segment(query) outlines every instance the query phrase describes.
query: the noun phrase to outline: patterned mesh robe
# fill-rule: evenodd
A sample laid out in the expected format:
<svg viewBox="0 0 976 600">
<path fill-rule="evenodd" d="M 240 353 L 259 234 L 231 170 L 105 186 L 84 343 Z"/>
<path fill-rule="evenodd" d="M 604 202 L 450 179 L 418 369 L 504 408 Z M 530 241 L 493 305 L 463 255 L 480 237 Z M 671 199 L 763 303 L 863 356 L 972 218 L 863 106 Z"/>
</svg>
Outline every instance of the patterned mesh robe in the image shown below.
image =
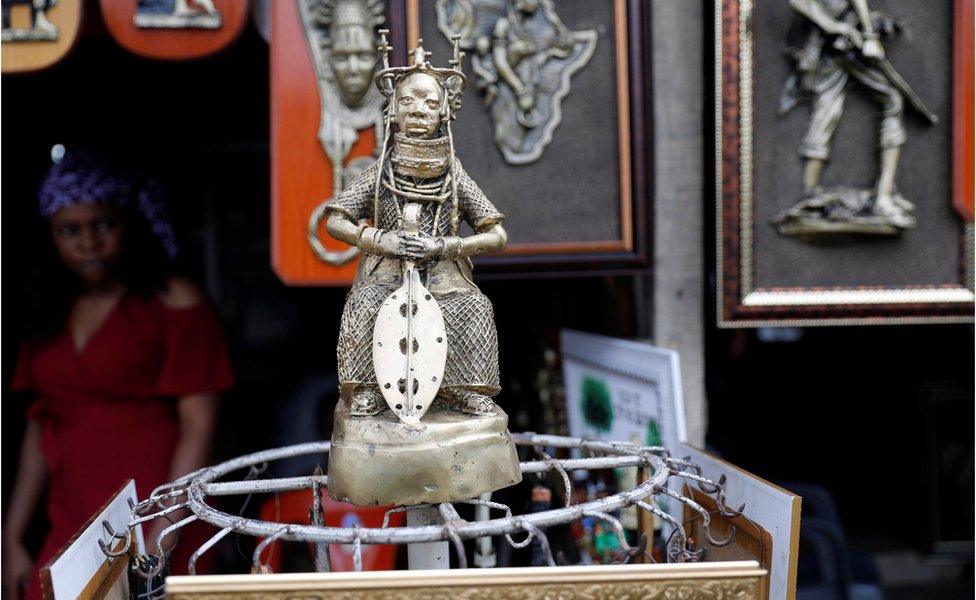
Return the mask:
<svg viewBox="0 0 976 600">
<path fill-rule="evenodd" d="M 467 257 L 418 265 L 421 277 L 441 308 L 448 337 L 448 354 L 440 394 L 455 388 L 463 388 L 492 396 L 500 391 L 497 348 L 497 335 L 491 303 L 473 282 L 471 262 Z M 364 253 L 343 311 L 337 348 L 339 377 L 344 397 L 348 400 L 360 387 L 376 385 L 371 352 L 373 329 L 381 303 L 403 283 L 401 260 Z M 376 228 L 395 231 L 401 228 L 400 217 L 405 201 L 381 185 L 378 216 L 374 214 L 374 194 L 378 163 L 367 169 L 335 199 L 326 205 L 328 213 L 342 213 L 353 221 L 372 219 Z M 455 159 L 451 171 L 458 179 L 457 202 L 457 219 L 467 223 L 477 232 L 483 232 L 505 219 Z M 436 225 L 434 219 L 438 202 L 422 203 L 420 232 L 430 236 L 458 235 L 457 224 L 452 224 L 453 197 L 443 202 Z M 438 180 L 425 180 L 425 184 Z"/>
</svg>

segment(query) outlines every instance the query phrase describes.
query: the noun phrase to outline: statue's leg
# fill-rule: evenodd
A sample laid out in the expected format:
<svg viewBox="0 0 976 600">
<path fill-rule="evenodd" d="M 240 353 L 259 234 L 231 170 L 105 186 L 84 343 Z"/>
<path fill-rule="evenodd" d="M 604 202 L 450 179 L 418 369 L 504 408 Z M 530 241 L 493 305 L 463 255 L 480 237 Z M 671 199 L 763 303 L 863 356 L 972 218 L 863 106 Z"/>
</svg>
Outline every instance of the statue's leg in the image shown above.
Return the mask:
<svg viewBox="0 0 976 600">
<path fill-rule="evenodd" d="M 881 118 L 879 131 L 880 165 L 876 188 L 875 210 L 882 214 L 900 215 L 905 209 L 895 203 L 895 177 L 900 156 L 900 149 L 907 138 L 904 122 L 904 99 L 900 91 L 895 88 L 880 70 L 862 65 L 852 70 L 852 75 L 871 92 L 872 96 L 879 105 L 881 112 Z"/>
<path fill-rule="evenodd" d="M 450 294 L 437 299 L 443 314 L 449 342 L 448 353 L 440 396 L 449 407 L 466 413 L 478 415 L 492 414 L 494 406 L 491 397 L 499 392 L 497 336 L 492 307 L 488 298 L 479 292 Z"/>
<path fill-rule="evenodd" d="M 831 143 L 844 111 L 849 79 L 847 72 L 839 66 L 817 83 L 807 130 L 800 147 L 800 154 L 804 159 L 803 187 L 805 192 L 811 192 L 820 185 L 823 170 L 831 155 Z"/>
<path fill-rule="evenodd" d="M 52 7 L 52 3 L 50 0 L 32 0 L 31 14 L 32 16 L 32 28 L 54 33 L 57 31 L 57 27 L 48 21 L 46 17 L 45 11 Z"/>
</svg>

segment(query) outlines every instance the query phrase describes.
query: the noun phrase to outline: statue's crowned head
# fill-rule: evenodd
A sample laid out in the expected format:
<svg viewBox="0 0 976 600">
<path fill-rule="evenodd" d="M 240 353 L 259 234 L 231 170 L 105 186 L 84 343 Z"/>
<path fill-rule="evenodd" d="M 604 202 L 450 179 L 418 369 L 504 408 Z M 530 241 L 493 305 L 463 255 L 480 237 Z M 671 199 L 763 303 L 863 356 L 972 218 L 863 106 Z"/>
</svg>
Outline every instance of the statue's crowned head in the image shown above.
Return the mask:
<svg viewBox="0 0 976 600">
<path fill-rule="evenodd" d="M 395 120 L 398 130 L 410 138 L 431 139 L 439 133 L 441 124 L 445 92 L 440 82 L 431 75 L 418 71 L 407 76 L 397 84 L 392 102 L 394 107 Z"/>
<path fill-rule="evenodd" d="M 406 67 L 389 67 L 388 58 L 389 47 L 386 43 L 386 31 L 381 31 L 382 43 L 380 47 L 384 52 L 384 68 L 376 75 L 376 82 L 381 92 L 389 98 L 388 119 L 397 126 L 400 133 L 410 138 L 431 139 L 440 136 L 442 128 L 447 126 L 460 108 L 460 100 L 465 84 L 465 77 L 460 69 L 461 52 L 455 39 L 454 57 L 450 62 L 451 68 L 435 68 L 429 61 L 430 53 L 425 51 L 420 40 L 417 47 L 411 54 L 411 64 Z"/>
<path fill-rule="evenodd" d="M 326 27 L 329 33 L 323 44 L 329 49 L 329 64 L 335 82 L 345 104 L 349 106 L 356 106 L 360 104 L 368 91 L 376 68 L 378 39 L 375 31 L 384 21 L 382 0 L 320 0 L 317 7 L 316 16 L 320 24 Z"/>
</svg>

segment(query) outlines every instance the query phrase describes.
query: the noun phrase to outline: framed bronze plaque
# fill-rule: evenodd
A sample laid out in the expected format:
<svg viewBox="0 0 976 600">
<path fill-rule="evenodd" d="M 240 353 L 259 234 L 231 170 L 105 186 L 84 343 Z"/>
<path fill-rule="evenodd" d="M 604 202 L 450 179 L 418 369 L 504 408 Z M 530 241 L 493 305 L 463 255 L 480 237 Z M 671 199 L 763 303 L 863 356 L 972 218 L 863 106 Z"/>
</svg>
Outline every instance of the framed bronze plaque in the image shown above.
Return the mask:
<svg viewBox="0 0 976 600">
<path fill-rule="evenodd" d="M 510 241 L 505 252 L 476 259 L 480 272 L 628 270 L 648 267 L 650 198 L 649 75 L 646 58 L 649 41 L 647 3 L 636 0 L 531 0 L 517 3 L 509 0 L 406 0 L 407 40 L 412 48 L 419 38 L 435 56 L 450 57 L 450 39 L 457 35 L 466 54 L 462 65 L 469 81 L 458 120 L 470 134 L 456 140 L 456 153 L 466 169 L 503 213 Z"/>
<path fill-rule="evenodd" d="M 909 0 L 798 0 L 790 1 L 714 0 L 717 320 L 720 327 L 779 325 L 837 325 L 971 321 L 973 313 L 973 51 L 972 0 L 948 0 L 920 3 Z"/>
</svg>

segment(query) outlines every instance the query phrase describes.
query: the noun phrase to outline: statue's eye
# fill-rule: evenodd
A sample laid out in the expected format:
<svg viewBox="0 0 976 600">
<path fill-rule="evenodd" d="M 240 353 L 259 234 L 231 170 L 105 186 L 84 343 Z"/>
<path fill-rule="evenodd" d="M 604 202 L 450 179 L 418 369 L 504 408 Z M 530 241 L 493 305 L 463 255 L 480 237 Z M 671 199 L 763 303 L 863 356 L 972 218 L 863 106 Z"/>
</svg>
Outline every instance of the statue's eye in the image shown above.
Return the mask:
<svg viewBox="0 0 976 600">
<path fill-rule="evenodd" d="M 426 104 L 429 108 L 433 109 L 437 109 L 439 107 L 439 103 L 435 100 L 427 100 Z"/>
<path fill-rule="evenodd" d="M 413 102 L 413 98 L 410 96 L 403 96 L 405 97 L 401 97 L 400 102 L 402 104 L 407 104 Z"/>
</svg>

